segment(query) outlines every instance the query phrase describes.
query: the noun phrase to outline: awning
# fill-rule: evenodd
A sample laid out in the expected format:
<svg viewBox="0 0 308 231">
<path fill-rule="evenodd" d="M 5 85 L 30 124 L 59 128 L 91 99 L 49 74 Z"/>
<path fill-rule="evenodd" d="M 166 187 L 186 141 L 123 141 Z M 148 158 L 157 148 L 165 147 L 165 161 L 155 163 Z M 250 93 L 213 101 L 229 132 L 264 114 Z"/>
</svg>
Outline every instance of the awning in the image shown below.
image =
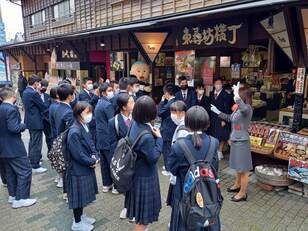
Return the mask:
<svg viewBox="0 0 308 231">
<path fill-rule="evenodd" d="M 42 43 L 46 43 L 59 40 L 59 39 L 72 38 L 80 36 L 94 35 L 100 33 L 117 31 L 135 29 L 142 28 L 146 28 L 160 23 L 165 22 L 183 19 L 199 16 L 210 15 L 224 12 L 239 11 L 248 9 L 257 8 L 276 5 L 281 4 L 288 4 L 293 3 L 300 2 L 300 0 L 262 0 L 258 1 L 238 1 L 226 4 L 218 5 L 195 11 L 189 13 L 185 12 L 152 18 L 136 22 L 129 22 L 124 24 L 111 26 L 98 29 L 81 32 L 70 34 L 56 36 L 49 38 L 43 38 L 38 40 L 34 40 L 4 45 L 6 46 L 0 46 L 0 50 L 21 47 L 31 45 L 36 45 Z"/>
</svg>

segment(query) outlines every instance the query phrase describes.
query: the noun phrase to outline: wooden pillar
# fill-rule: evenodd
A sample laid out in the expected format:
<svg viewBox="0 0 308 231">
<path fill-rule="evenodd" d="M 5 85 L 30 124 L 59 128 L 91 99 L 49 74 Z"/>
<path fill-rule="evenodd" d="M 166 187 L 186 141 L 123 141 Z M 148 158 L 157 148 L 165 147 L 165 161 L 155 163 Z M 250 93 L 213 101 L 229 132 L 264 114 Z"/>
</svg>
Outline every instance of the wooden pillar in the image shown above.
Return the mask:
<svg viewBox="0 0 308 231">
<path fill-rule="evenodd" d="M 274 68 L 275 59 L 273 58 L 275 58 L 274 53 L 275 43 L 273 39 L 271 38 L 269 38 L 268 47 L 268 56 L 267 71 L 269 74 L 273 73 L 275 69 Z"/>
</svg>

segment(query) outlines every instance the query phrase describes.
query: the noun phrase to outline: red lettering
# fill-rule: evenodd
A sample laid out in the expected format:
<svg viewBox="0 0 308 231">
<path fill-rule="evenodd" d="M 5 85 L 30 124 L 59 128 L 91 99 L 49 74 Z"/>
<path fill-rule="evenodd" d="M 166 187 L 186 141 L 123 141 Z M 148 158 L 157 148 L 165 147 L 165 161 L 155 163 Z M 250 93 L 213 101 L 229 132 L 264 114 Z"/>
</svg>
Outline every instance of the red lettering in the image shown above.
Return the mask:
<svg viewBox="0 0 308 231">
<path fill-rule="evenodd" d="M 205 177 L 209 176 L 208 175 L 208 169 L 204 168 L 203 167 L 200 171 L 200 176 Z"/>
</svg>

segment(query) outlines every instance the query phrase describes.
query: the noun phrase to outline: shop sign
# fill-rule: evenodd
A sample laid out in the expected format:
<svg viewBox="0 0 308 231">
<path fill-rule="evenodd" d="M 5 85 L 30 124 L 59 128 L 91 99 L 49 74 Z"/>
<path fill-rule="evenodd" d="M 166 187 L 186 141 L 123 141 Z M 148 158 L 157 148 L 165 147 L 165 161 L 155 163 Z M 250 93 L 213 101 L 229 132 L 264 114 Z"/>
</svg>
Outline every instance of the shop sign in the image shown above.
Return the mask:
<svg viewBox="0 0 308 231">
<path fill-rule="evenodd" d="M 21 68 L 21 67 L 20 63 L 16 63 L 11 65 L 11 70 L 20 70 Z"/>
<path fill-rule="evenodd" d="M 78 62 L 56 62 L 56 69 L 61 70 L 79 70 L 80 68 L 80 63 Z"/>
<path fill-rule="evenodd" d="M 178 46 L 183 48 L 192 47 L 198 48 L 213 47 L 239 47 L 244 48 L 248 46 L 248 29 L 246 20 L 230 20 L 226 21 L 220 21 L 207 24 L 195 25 L 188 25 L 180 29 L 178 33 L 177 38 Z"/>
<path fill-rule="evenodd" d="M 299 94 L 303 94 L 304 89 L 305 79 L 306 69 L 304 68 L 298 68 L 297 71 L 297 78 L 296 83 L 295 92 Z"/>
<path fill-rule="evenodd" d="M 299 181 L 303 183 L 308 184 L 308 162 L 306 161 L 298 160 L 294 158 L 289 158 L 288 173 L 288 177 L 297 181 Z"/>
</svg>

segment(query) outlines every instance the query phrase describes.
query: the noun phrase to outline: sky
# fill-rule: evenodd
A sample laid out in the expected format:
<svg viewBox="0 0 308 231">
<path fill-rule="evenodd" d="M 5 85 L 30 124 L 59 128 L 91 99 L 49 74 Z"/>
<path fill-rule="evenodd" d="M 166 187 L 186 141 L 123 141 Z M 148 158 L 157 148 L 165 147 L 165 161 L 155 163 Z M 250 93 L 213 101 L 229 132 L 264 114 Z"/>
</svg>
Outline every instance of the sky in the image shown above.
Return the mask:
<svg viewBox="0 0 308 231">
<path fill-rule="evenodd" d="M 0 0 L 1 11 L 3 22 L 4 20 L 7 41 L 8 41 L 16 36 L 14 35 L 18 32 L 22 32 L 23 34 L 23 25 L 21 7 L 9 2 L 8 0 Z"/>
</svg>

